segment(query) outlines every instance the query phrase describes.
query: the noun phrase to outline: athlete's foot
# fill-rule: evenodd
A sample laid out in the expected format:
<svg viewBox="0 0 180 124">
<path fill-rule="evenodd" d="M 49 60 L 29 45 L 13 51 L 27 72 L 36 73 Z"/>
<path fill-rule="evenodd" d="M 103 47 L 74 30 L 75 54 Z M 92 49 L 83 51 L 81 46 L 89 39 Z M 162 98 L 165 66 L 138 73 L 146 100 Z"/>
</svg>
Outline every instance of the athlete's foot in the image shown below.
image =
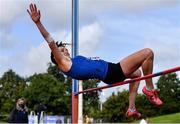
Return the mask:
<svg viewBox="0 0 180 124">
<path fill-rule="evenodd" d="M 126 113 L 126 117 L 130 117 L 139 118 L 141 117 L 141 113 L 139 113 L 136 109 L 135 107 L 133 110 L 129 108 Z"/>
<path fill-rule="evenodd" d="M 147 97 L 152 104 L 159 106 L 163 104 L 163 103 L 159 97 L 158 98 L 157 91 L 155 90 L 151 90 L 153 91 L 146 90 L 148 89 L 144 86 L 142 90 L 142 91 Z"/>
</svg>

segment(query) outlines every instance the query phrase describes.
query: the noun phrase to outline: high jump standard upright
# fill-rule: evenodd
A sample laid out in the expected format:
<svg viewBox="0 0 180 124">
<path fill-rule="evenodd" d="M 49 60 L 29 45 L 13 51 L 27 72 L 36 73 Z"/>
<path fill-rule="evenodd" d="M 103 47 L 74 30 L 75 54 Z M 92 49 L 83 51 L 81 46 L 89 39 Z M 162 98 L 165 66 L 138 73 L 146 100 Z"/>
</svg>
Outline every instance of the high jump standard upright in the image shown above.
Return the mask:
<svg viewBox="0 0 180 124">
<path fill-rule="evenodd" d="M 79 26 L 78 28 L 79 17 L 78 10 L 79 12 L 78 7 L 78 0 L 72 0 L 72 57 L 76 56 L 78 53 L 78 40 Z M 78 95 L 74 94 L 78 92 L 78 81 L 73 79 L 72 86 L 72 123 L 78 123 Z"/>
</svg>

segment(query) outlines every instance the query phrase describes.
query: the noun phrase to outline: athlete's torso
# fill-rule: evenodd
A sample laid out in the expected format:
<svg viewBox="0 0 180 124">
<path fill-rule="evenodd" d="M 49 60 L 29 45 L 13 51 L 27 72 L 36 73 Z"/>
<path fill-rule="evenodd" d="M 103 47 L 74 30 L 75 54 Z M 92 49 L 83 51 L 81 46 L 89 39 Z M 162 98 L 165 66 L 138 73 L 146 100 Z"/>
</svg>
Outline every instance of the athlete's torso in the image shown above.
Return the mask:
<svg viewBox="0 0 180 124">
<path fill-rule="evenodd" d="M 72 64 L 71 68 L 68 72 L 64 72 L 65 75 L 66 73 L 66 75 L 71 77 L 75 79 L 82 80 L 91 79 L 95 79 L 104 80 L 105 77 L 108 69 L 108 63 L 106 61 L 102 60 L 94 60 L 81 56 L 77 56 L 73 58 L 72 59 Z"/>
</svg>

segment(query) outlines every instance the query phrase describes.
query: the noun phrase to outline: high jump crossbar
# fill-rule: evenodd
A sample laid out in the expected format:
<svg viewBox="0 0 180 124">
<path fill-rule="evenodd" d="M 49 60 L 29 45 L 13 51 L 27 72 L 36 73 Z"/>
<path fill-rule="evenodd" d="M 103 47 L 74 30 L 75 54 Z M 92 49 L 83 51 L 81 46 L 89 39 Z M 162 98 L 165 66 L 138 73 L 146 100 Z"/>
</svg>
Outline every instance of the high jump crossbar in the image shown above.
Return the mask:
<svg viewBox="0 0 180 124">
<path fill-rule="evenodd" d="M 128 80 L 127 80 L 113 84 L 100 87 L 87 89 L 76 93 L 76 95 L 78 95 L 82 93 L 92 92 L 95 91 L 109 88 L 122 85 L 129 83 L 132 83 L 136 81 L 144 80 L 150 78 L 156 77 L 162 75 L 163 75 L 174 72 L 179 71 L 180 71 L 180 66 L 166 70 L 156 73 L 147 75 L 140 77 Z"/>
</svg>

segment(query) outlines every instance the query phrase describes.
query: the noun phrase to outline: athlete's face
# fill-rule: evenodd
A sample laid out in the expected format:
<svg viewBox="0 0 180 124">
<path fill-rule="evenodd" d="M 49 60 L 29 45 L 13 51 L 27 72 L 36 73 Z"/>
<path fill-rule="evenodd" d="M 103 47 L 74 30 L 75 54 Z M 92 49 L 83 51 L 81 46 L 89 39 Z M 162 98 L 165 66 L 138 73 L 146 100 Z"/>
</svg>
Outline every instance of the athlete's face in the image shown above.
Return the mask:
<svg viewBox="0 0 180 124">
<path fill-rule="evenodd" d="M 69 50 L 64 47 L 59 47 L 60 50 L 65 56 L 70 57 L 70 55 L 68 51 Z"/>
</svg>

